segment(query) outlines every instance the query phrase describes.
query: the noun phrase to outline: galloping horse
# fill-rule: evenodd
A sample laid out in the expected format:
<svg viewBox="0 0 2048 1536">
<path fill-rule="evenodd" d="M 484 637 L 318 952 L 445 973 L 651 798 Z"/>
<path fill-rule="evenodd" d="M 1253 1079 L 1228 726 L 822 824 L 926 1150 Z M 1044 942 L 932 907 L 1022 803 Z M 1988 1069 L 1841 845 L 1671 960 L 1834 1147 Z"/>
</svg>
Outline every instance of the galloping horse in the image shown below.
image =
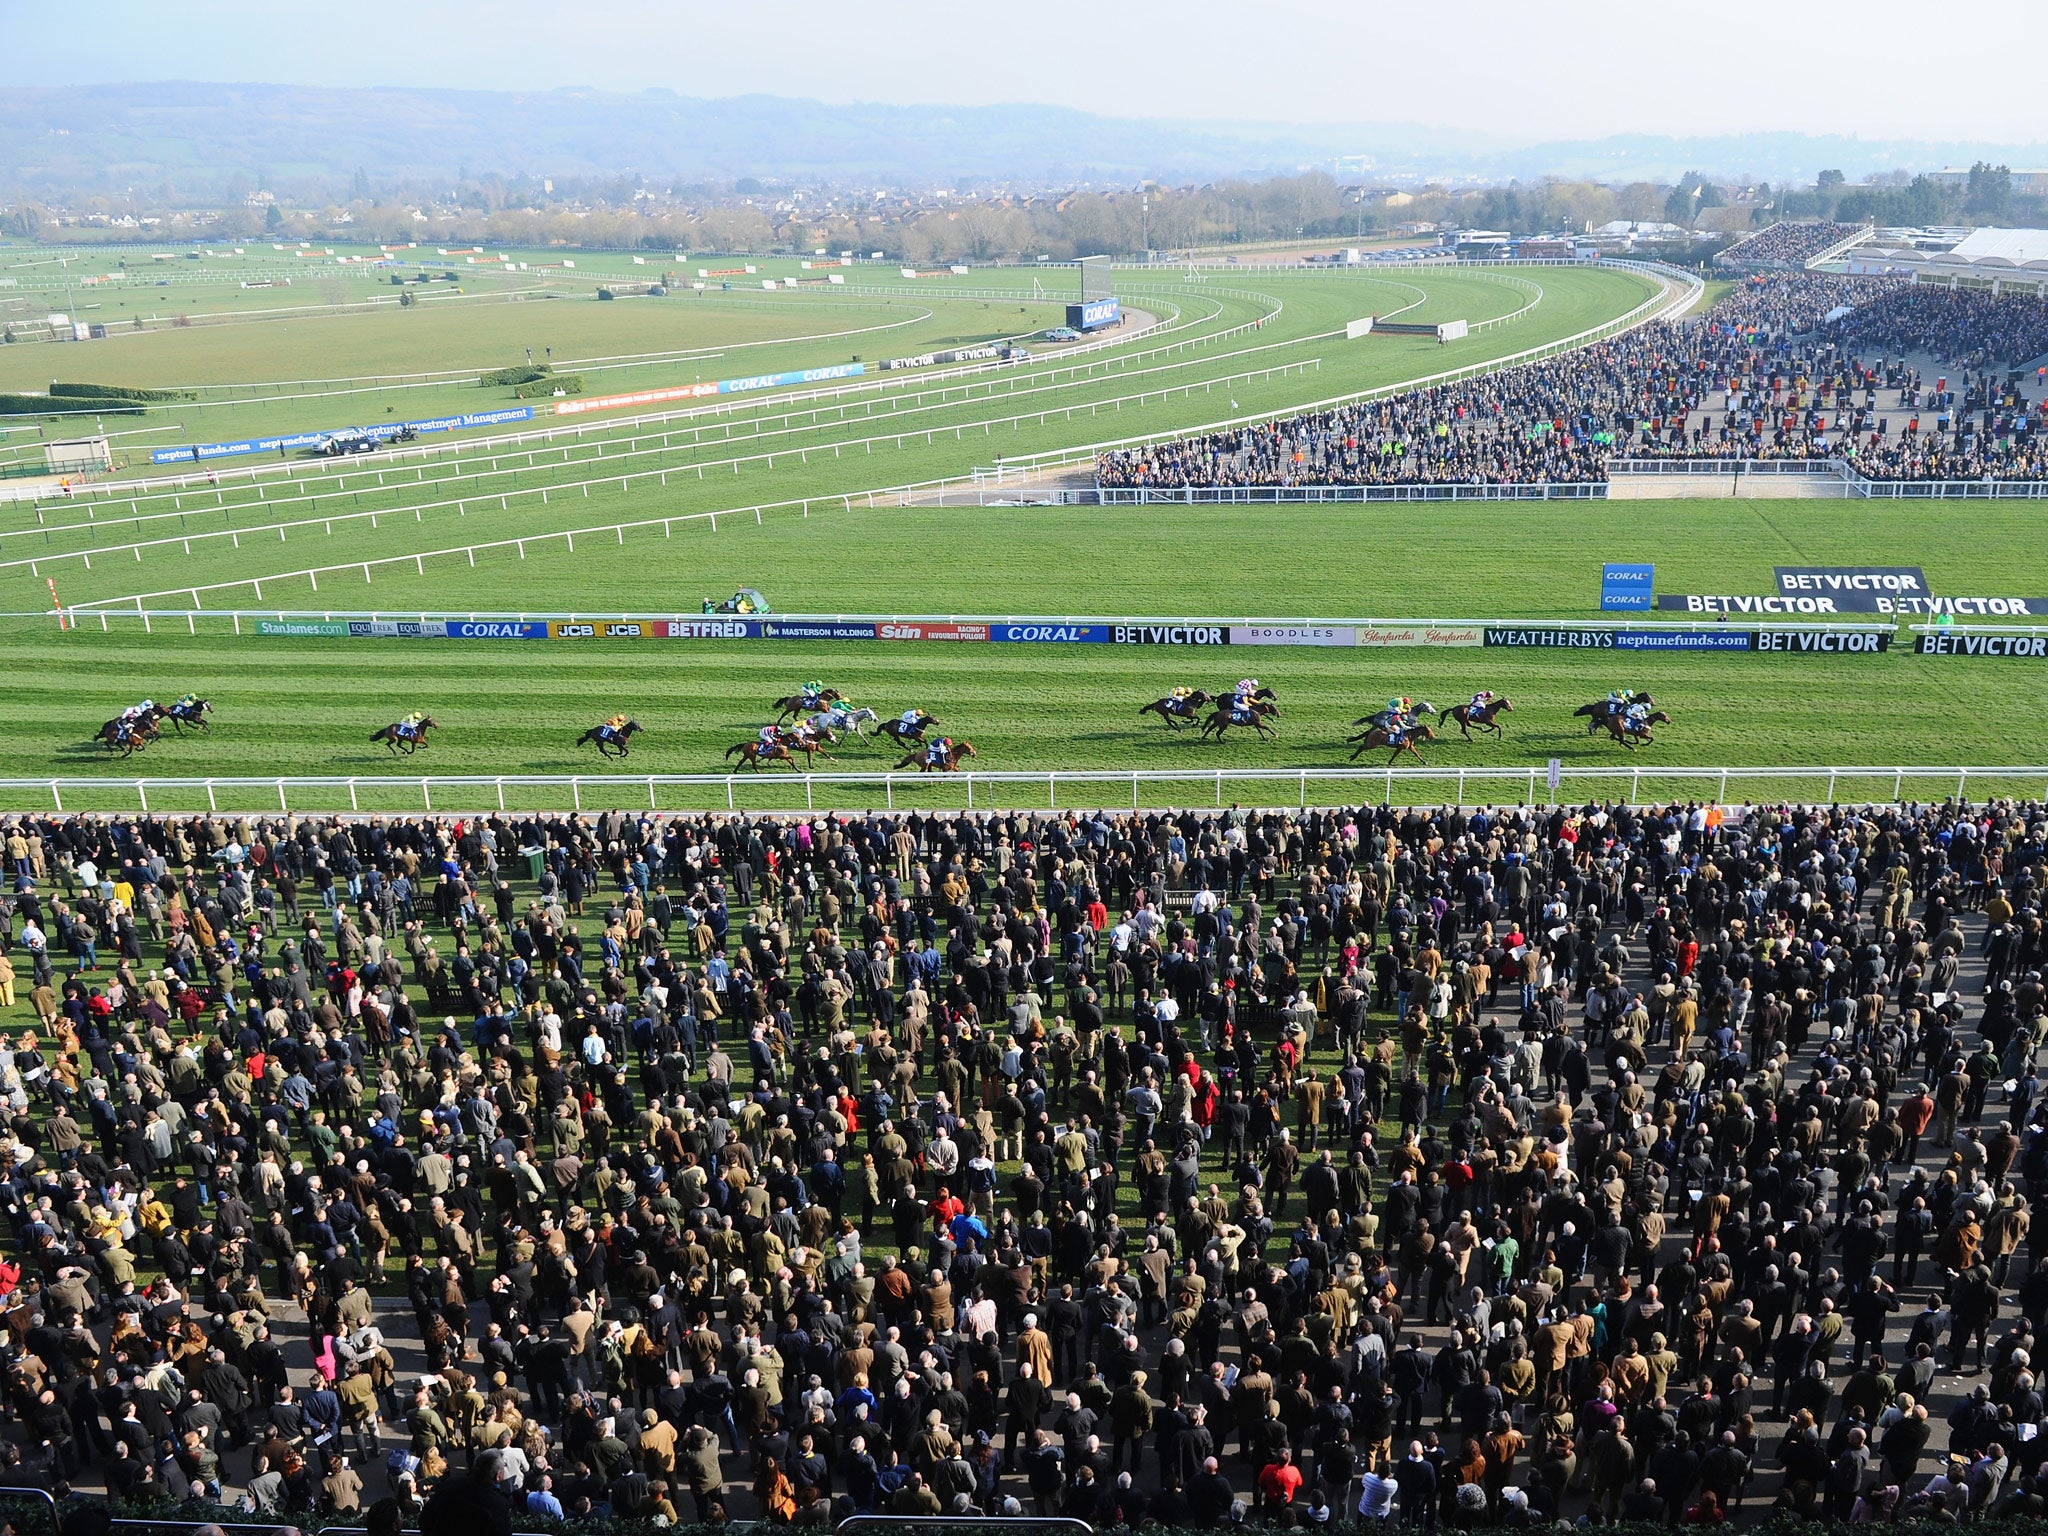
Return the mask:
<svg viewBox="0 0 2048 1536">
<path fill-rule="evenodd" d="M 1470 704 L 1460 704 L 1444 711 L 1440 717 L 1459 726 L 1468 740 L 1474 727 L 1501 737 L 1504 733 L 1496 718 L 1497 714 L 1512 712 L 1512 704 L 1505 695 L 1495 698 L 1475 711 Z"/>
<path fill-rule="evenodd" d="M 735 745 L 726 752 L 725 758 L 730 761 L 737 753 L 740 767 L 761 770 L 769 763 L 778 761 L 786 763 L 794 770 L 796 766 L 787 742 L 779 739 L 766 746 L 756 738 Z"/>
<path fill-rule="evenodd" d="M 879 722 L 878 731 L 896 741 L 899 745 L 912 744 L 922 744 L 924 732 L 939 723 L 937 717 L 918 709 L 914 724 L 906 726 L 900 716 Z"/>
<path fill-rule="evenodd" d="M 760 771 L 770 762 L 785 762 L 795 771 L 796 765 L 793 754 L 800 751 L 805 755 L 805 766 L 808 770 L 815 756 L 831 757 L 823 750 L 824 744 L 806 726 L 781 733 L 773 743 L 765 746 L 758 738 L 737 744 L 728 750 L 724 757 L 729 760 L 738 754 L 740 767 L 750 767 Z"/>
<path fill-rule="evenodd" d="M 850 710 L 843 707 L 833 707 L 814 714 L 806 724 L 806 728 L 821 735 L 826 742 L 836 744 L 840 734 L 849 733 L 858 738 L 862 735 L 861 729 L 862 724 L 878 721 L 877 711 L 867 707 L 860 707 Z"/>
<path fill-rule="evenodd" d="M 117 719 L 106 722 L 95 735 L 94 741 L 126 757 L 142 750 L 160 737 L 160 728 L 154 714 L 146 714 L 131 721 Z"/>
<path fill-rule="evenodd" d="M 397 722 L 380 729 L 369 738 L 372 743 L 383 742 L 394 753 L 409 755 L 428 746 L 427 731 L 438 727 L 438 723 L 432 716 L 425 716 L 415 725 Z"/>
<path fill-rule="evenodd" d="M 781 697 L 774 701 L 772 706 L 777 712 L 777 723 L 796 715 L 817 710 L 822 706 L 840 702 L 844 696 L 835 689 L 827 688 L 814 695 L 799 694 Z"/>
<path fill-rule="evenodd" d="M 163 711 L 163 716 L 171 721 L 181 734 L 187 725 L 204 732 L 210 728 L 205 716 L 211 713 L 210 700 L 195 698 L 189 705 L 181 701 L 175 702 Z"/>
<path fill-rule="evenodd" d="M 1280 715 L 1280 709 L 1276 692 L 1269 686 L 1262 686 L 1245 696 L 1249 701 L 1266 706 L 1265 712 L 1276 719 Z M 1236 686 L 1224 688 L 1212 696 L 1213 700 L 1220 702 L 1230 699 L 1238 690 Z"/>
<path fill-rule="evenodd" d="M 1603 699 L 1574 710 L 1574 717 L 1589 717 L 1588 735 L 1596 735 L 1604 727 L 1608 726 L 1610 715 L 1618 716 L 1628 705 L 1616 704 L 1612 699 Z M 1632 694 L 1629 703 L 1636 704 L 1654 705 L 1654 699 L 1648 692 Z"/>
<path fill-rule="evenodd" d="M 1419 763 L 1423 763 L 1417 746 L 1418 739 L 1434 742 L 1437 738 L 1432 728 L 1424 724 L 1416 724 L 1403 731 L 1397 740 L 1385 726 L 1375 726 L 1358 736 L 1346 739 L 1357 744 L 1351 758 L 1353 762 L 1365 752 L 1379 747 L 1390 746 L 1394 749 L 1389 759 L 1389 765 L 1398 760 L 1403 752 L 1414 755 Z"/>
<path fill-rule="evenodd" d="M 1262 699 L 1255 696 L 1244 709 L 1218 708 L 1201 727 L 1200 735 L 1204 740 L 1213 732 L 1219 743 L 1223 740 L 1228 728 L 1235 726 L 1253 728 L 1261 740 L 1278 735 L 1265 724 L 1266 718 L 1279 715 L 1278 704 L 1268 699 Z"/>
<path fill-rule="evenodd" d="M 617 747 L 616 756 L 623 759 L 630 755 L 628 743 L 632 735 L 644 729 L 636 720 L 628 719 L 615 728 L 608 721 L 586 731 L 577 740 L 576 747 L 595 742 L 602 756 L 613 756 L 612 748 Z"/>
<path fill-rule="evenodd" d="M 1138 714 L 1157 713 L 1171 730 L 1178 731 L 1181 727 L 1180 721 L 1199 721 L 1201 709 L 1212 701 L 1212 696 L 1202 689 L 1196 688 L 1182 694 L 1169 695 L 1139 708 Z"/>
<path fill-rule="evenodd" d="M 1352 726 L 1385 727 L 1398 723 L 1411 728 L 1420 723 L 1423 717 L 1439 713 L 1428 701 L 1417 701 L 1405 712 L 1389 707 L 1381 709 L 1351 722 Z"/>
<path fill-rule="evenodd" d="M 953 743 L 942 762 L 933 762 L 929 752 L 912 751 L 893 766 L 896 771 L 916 764 L 921 774 L 935 770 L 942 772 L 957 771 L 962 760 L 978 756 L 972 743 L 963 739 Z"/>
<path fill-rule="evenodd" d="M 1651 725 L 1671 722 L 1671 717 L 1665 711 L 1657 710 L 1634 720 L 1624 714 L 1611 714 L 1597 723 L 1605 726 L 1614 740 L 1633 751 L 1637 741 L 1654 745 L 1655 739 L 1650 730 Z"/>
</svg>

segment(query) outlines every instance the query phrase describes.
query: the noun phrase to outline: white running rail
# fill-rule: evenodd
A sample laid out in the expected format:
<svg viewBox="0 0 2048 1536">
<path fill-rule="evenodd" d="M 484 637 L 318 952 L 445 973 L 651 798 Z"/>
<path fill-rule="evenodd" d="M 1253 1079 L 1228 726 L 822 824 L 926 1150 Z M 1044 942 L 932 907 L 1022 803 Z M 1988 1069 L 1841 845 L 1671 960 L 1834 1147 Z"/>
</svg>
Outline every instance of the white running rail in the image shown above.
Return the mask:
<svg viewBox="0 0 2048 1536">
<path fill-rule="evenodd" d="M 1899 804 L 1913 786 L 1916 799 L 1998 795 L 2048 798 L 2048 767 L 1885 766 L 1667 767 L 1638 761 L 1614 766 L 1560 767 L 1554 792 L 1546 768 L 1428 766 L 1252 769 L 971 771 L 938 777 L 905 772 L 528 775 L 378 775 L 318 777 L 82 777 L 0 780 L 0 812 L 140 811 L 172 814 L 199 809 L 215 812 L 319 811 L 399 814 L 534 810 L 718 809 L 789 813 L 800 788 L 805 809 L 855 810 L 920 805 L 952 810 L 963 795 L 968 809 L 1103 808 L 1165 809 L 1191 806 L 1203 799 L 1268 807 L 1311 805 L 1311 787 L 1346 786 L 1349 792 L 1318 795 L 1314 804 L 1461 805 L 1495 803 L 1539 805 L 1593 801 L 1643 803 L 1646 784 L 1657 799 L 1726 802 L 1732 789 L 1740 802 L 1839 803 Z"/>
</svg>

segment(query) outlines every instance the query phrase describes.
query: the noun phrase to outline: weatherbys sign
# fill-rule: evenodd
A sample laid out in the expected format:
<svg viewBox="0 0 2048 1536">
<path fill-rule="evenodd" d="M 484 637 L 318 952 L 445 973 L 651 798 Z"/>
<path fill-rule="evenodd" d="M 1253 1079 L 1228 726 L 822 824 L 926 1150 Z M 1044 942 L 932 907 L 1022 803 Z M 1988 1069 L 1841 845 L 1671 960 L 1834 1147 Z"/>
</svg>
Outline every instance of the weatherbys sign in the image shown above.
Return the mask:
<svg viewBox="0 0 2048 1536">
<path fill-rule="evenodd" d="M 1617 631 L 1612 629 L 1527 628 L 1505 625 L 1488 625 L 1483 631 L 1483 645 L 1489 648 L 1504 647 L 1614 649 Z"/>
</svg>

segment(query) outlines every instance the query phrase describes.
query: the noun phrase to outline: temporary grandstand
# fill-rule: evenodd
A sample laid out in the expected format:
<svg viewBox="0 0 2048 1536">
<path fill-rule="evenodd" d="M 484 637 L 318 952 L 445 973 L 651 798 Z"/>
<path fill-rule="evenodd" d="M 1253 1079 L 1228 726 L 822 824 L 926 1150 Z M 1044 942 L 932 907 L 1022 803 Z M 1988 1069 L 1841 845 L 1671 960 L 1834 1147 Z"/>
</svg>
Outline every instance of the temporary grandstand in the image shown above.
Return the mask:
<svg viewBox="0 0 2048 1536">
<path fill-rule="evenodd" d="M 1715 257 L 1716 265 L 1737 270 L 1810 270 L 1841 259 L 1847 252 L 1871 239 L 1872 226 L 1821 221 L 1779 221 L 1745 237 Z"/>
</svg>

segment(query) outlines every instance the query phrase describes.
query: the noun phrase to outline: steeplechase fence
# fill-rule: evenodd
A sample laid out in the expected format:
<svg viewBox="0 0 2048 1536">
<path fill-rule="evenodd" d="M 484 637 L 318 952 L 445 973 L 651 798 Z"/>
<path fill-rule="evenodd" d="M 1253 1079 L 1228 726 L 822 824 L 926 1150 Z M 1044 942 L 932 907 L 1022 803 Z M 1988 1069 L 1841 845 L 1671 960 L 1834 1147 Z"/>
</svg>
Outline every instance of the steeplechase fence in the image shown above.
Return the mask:
<svg viewBox="0 0 2048 1536">
<path fill-rule="evenodd" d="M 1254 807 L 1629 804 L 1699 801 L 1723 804 L 1796 803 L 1886 805 L 1953 798 L 2048 798 L 2048 767 L 1891 766 L 1670 767 L 1638 761 L 1614 766 L 1455 767 L 1451 766 L 1236 769 L 972 771 L 943 775 L 882 771 L 553 775 L 382 775 L 307 777 L 82 777 L 0 780 L 0 811 L 48 813 L 246 813 L 461 814 L 493 811 L 710 810 L 772 814 L 893 809 L 1175 809 L 1204 804 Z"/>
</svg>

